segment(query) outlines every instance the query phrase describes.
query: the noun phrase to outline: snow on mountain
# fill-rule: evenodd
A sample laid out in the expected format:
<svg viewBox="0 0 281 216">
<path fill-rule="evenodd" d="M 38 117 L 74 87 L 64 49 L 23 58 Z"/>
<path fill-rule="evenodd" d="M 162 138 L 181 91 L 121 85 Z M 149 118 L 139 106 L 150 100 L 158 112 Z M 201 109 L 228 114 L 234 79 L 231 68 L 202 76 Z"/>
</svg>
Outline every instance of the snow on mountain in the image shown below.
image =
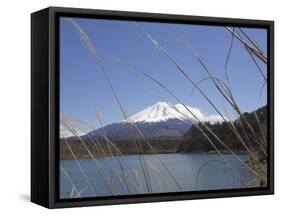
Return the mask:
<svg viewBox="0 0 281 216">
<path fill-rule="evenodd" d="M 165 102 L 158 102 L 153 105 L 148 107 L 137 113 L 128 118 L 128 122 L 134 122 L 144 134 L 148 137 L 153 137 L 170 136 L 177 137 L 182 135 L 190 128 L 192 124 L 197 122 L 197 118 L 201 121 L 205 122 L 207 121 L 213 124 L 217 122 L 221 122 L 224 120 L 218 115 L 204 115 L 200 109 L 192 107 L 187 105 L 177 104 L 173 105 Z M 134 132 L 131 127 L 130 128 L 124 119 L 123 121 L 106 125 L 104 128 L 108 137 L 115 137 L 126 138 L 131 137 Z M 60 133 L 60 137 L 68 137 L 73 136 L 71 132 L 61 126 Z M 102 128 L 98 129 L 98 130 L 89 132 L 89 134 L 95 134 L 96 137 L 104 132 Z M 81 136 L 88 134 L 81 131 L 77 129 L 77 133 Z M 193 115 L 188 111 L 189 109 L 193 114 Z M 194 114 L 196 117 L 195 119 Z"/>
<path fill-rule="evenodd" d="M 212 124 L 220 122 L 223 122 L 224 121 L 222 117 L 219 115 L 207 115 L 209 116 L 205 116 L 203 119 L 204 122 L 210 122 Z M 224 116 L 225 119 L 228 120 L 228 118 Z"/>
<path fill-rule="evenodd" d="M 197 119 L 193 116 L 195 115 L 199 120 L 204 121 L 209 121 L 210 123 L 221 122 L 224 120 L 218 115 L 204 115 L 201 111 L 200 109 L 181 104 L 174 104 L 176 105 L 169 104 L 165 102 L 157 102 L 157 103 L 137 113 L 129 118 L 129 120 L 133 122 L 154 123 L 163 121 L 167 121 L 169 119 L 178 119 L 183 121 L 187 121 L 189 120 L 193 121 Z M 189 108 L 191 112 L 188 111 Z M 192 111 L 193 115 L 191 113 Z"/>
<path fill-rule="evenodd" d="M 166 139 L 167 137 L 172 138 L 179 138 L 183 136 L 186 132 L 193 124 L 198 122 L 197 119 L 201 121 L 208 121 L 212 123 L 219 122 L 223 119 L 216 115 L 204 115 L 200 109 L 192 107 L 186 105 L 178 104 L 173 105 L 165 102 L 157 102 L 157 103 L 144 109 L 128 118 L 128 122 L 133 122 L 142 132 L 145 137 L 149 139 Z M 135 129 L 124 121 L 107 125 L 104 128 L 105 133 L 106 131 L 107 136 L 113 139 L 132 139 L 135 135 Z M 90 134 L 97 136 L 103 132 L 102 128 L 97 130 Z M 193 114 L 189 113 L 190 110 Z"/>
<path fill-rule="evenodd" d="M 137 113 L 129 118 L 130 121 L 137 122 L 155 123 L 156 122 L 166 121 L 169 119 L 175 119 L 186 120 L 193 119 L 192 115 L 188 112 L 184 106 L 180 104 L 172 105 L 167 104 L 169 103 L 163 102 L 157 102 L 157 103 Z M 199 109 L 187 106 L 190 109 L 194 112 L 197 117 L 202 118 L 203 116 Z"/>
<path fill-rule="evenodd" d="M 177 104 L 175 105 L 174 106 L 175 110 L 180 113 L 183 114 L 184 114 L 185 119 L 189 118 L 190 119 L 194 120 L 196 118 L 186 109 L 188 108 L 198 119 L 203 120 L 204 116 L 204 115 L 200 110 L 200 109 L 192 107 L 185 105 L 185 106 L 181 104 Z"/>
</svg>

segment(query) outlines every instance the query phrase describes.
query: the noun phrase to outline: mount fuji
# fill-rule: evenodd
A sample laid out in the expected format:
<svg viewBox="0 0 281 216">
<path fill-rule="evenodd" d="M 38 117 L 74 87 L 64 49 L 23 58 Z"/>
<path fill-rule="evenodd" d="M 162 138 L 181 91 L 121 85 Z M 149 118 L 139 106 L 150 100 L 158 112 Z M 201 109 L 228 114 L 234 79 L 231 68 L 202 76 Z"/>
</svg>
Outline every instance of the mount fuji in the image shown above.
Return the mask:
<svg viewBox="0 0 281 216">
<path fill-rule="evenodd" d="M 218 116 L 214 115 L 209 116 L 205 116 L 199 109 L 185 105 L 179 104 L 172 105 L 165 102 L 158 102 L 153 105 L 148 107 L 137 113 L 129 117 L 128 119 L 121 122 L 110 124 L 104 127 L 94 131 L 92 131 L 82 136 L 83 139 L 92 137 L 101 138 L 106 135 L 109 139 L 116 140 L 133 140 L 136 136 L 140 136 L 138 130 L 140 130 L 144 137 L 151 140 L 155 139 L 159 140 L 168 139 L 180 139 L 190 128 L 195 120 L 193 115 L 185 108 L 189 108 L 195 116 L 202 121 L 210 121 L 216 122 L 221 120 Z"/>
<path fill-rule="evenodd" d="M 175 119 L 183 121 L 188 121 L 194 119 L 193 117 L 182 104 L 177 104 L 175 105 L 169 104 L 165 102 L 157 102 L 157 103 L 137 113 L 128 119 L 134 121 L 132 122 L 152 123 L 163 122 L 171 119 Z M 200 119 L 203 119 L 203 114 L 199 111 L 201 110 L 192 107 L 186 106 L 189 109 Z"/>
</svg>

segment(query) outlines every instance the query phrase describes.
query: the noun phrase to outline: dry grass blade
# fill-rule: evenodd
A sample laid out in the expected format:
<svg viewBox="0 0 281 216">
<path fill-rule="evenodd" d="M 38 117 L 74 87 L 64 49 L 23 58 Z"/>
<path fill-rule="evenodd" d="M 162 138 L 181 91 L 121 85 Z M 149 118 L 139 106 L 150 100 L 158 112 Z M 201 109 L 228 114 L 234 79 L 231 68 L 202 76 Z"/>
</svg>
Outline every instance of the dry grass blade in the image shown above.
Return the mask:
<svg viewBox="0 0 281 216">
<path fill-rule="evenodd" d="M 130 190 L 128 184 L 125 174 L 123 166 L 119 159 L 119 157 L 117 157 L 117 160 L 119 168 L 117 166 L 115 163 L 115 158 L 112 151 L 111 146 L 110 140 L 107 137 L 107 136 L 106 132 L 104 128 L 104 124 L 103 123 L 101 114 L 97 108 L 96 108 L 95 112 L 98 120 L 103 131 L 104 137 L 106 141 L 108 149 L 109 149 L 110 153 L 111 160 L 113 165 L 113 168 L 114 166 L 116 171 L 117 169 L 117 176 L 118 176 L 121 183 L 124 187 L 128 194 L 130 194 Z M 118 171 L 120 167 L 121 175 L 120 175 Z"/>
<path fill-rule="evenodd" d="M 230 44 L 227 55 L 224 67 L 224 71 L 225 77 L 227 81 L 230 92 L 231 95 L 232 92 L 231 84 L 228 74 L 227 69 L 231 54 L 234 41 L 234 36 L 235 35 L 231 34 L 231 39 Z M 231 29 L 234 31 L 235 29 L 236 28 Z"/>
<path fill-rule="evenodd" d="M 64 136 L 65 143 L 67 146 L 69 150 L 70 151 L 73 158 L 79 168 L 80 171 L 82 175 L 89 187 L 94 197 L 95 195 L 96 197 L 96 193 L 93 188 L 86 174 L 80 164 L 71 148 L 66 138 Z"/>
<path fill-rule="evenodd" d="M 61 166 L 60 165 L 60 170 L 65 176 L 71 185 L 72 187 L 72 188 L 71 197 L 75 196 L 73 194 L 72 196 L 73 192 L 76 192 L 77 196 L 80 197 L 79 190 L 78 190 L 70 176 L 65 169 Z"/>
<path fill-rule="evenodd" d="M 244 46 L 246 50 L 250 56 L 258 70 L 264 81 L 264 83 L 267 83 L 267 78 L 265 74 L 260 67 L 256 59 L 251 51 L 248 47 Z M 237 35 L 241 38 L 239 39 L 243 39 L 239 32 L 237 32 Z"/>
<path fill-rule="evenodd" d="M 207 77 L 202 79 L 197 82 L 196 84 L 192 89 L 191 94 L 192 96 L 197 87 L 198 86 L 204 82 L 209 80 L 213 81 L 213 79 L 216 79 L 216 82 L 220 83 L 220 84 L 225 92 L 228 96 L 231 96 L 231 94 L 230 90 L 226 84 L 227 83 L 225 83 L 221 80 L 217 78 L 214 78 L 209 76 Z"/>
<path fill-rule="evenodd" d="M 106 171 L 96 158 L 94 156 L 84 141 L 81 137 L 77 132 L 71 123 L 71 122 L 65 120 L 60 122 L 64 125 L 65 129 L 66 128 L 76 137 L 78 138 L 80 142 L 83 146 L 91 158 L 93 162 L 93 163 L 97 169 L 100 173 L 105 182 L 108 189 L 111 193 L 113 195 L 115 195 L 117 190 L 116 190 L 111 182 L 110 178 Z"/>
<path fill-rule="evenodd" d="M 255 45 L 255 47 L 260 53 L 264 55 L 264 52 L 260 45 L 259 45 L 257 41 L 256 41 L 251 37 L 240 27 L 239 28 L 240 31 L 248 40 L 249 41 L 251 42 L 254 47 Z"/>
<path fill-rule="evenodd" d="M 264 55 L 258 50 L 250 45 L 238 36 L 233 30 L 228 27 L 224 27 L 232 34 L 233 34 L 236 39 L 238 39 L 238 41 L 239 41 L 248 49 L 258 58 L 263 62 L 266 64 L 267 64 L 267 57 Z"/>
<path fill-rule="evenodd" d="M 199 187 L 198 183 L 199 177 L 201 173 L 201 172 L 205 166 L 206 166 L 211 163 L 218 162 L 216 163 L 221 163 L 225 165 L 225 162 L 222 160 L 210 160 L 208 161 L 207 161 L 201 165 L 197 173 L 195 181 L 196 189 L 199 189 Z"/>
<path fill-rule="evenodd" d="M 150 161 L 147 161 L 148 167 L 155 172 L 152 172 L 152 174 L 155 173 L 155 178 L 158 183 L 157 186 L 158 184 L 160 188 L 160 192 L 163 191 L 164 191 L 163 185 L 159 178 L 160 177 L 162 177 L 163 180 L 166 180 L 167 185 L 169 185 L 170 186 L 164 175 L 163 176 L 162 172 L 158 169 L 159 168 Z"/>
</svg>

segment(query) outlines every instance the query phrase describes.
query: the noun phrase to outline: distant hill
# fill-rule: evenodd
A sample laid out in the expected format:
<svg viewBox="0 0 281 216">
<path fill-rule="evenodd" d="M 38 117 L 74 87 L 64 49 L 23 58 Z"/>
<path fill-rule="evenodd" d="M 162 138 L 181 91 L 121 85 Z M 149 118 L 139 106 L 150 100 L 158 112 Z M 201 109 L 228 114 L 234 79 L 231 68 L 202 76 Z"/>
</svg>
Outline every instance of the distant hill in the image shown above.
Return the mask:
<svg viewBox="0 0 281 216">
<path fill-rule="evenodd" d="M 179 144 L 178 152 L 184 153 L 197 152 L 195 153 L 204 152 L 213 152 L 214 149 L 206 138 L 205 138 L 197 127 L 193 125 L 189 131 L 184 135 L 180 145 Z M 223 123 L 209 124 L 208 125 L 209 128 L 225 143 L 233 150 L 236 152 L 244 152 L 245 150 L 238 139 L 230 129 L 224 121 Z M 267 107 L 265 106 L 260 108 L 255 111 L 257 115 L 260 122 L 261 127 L 264 134 L 267 138 Z M 240 118 L 233 122 L 237 128 L 243 139 L 249 141 L 256 149 L 258 144 L 254 142 L 252 137 L 248 128 L 245 128 L 245 134 L 240 124 L 241 120 Z M 249 113 L 244 113 L 244 115 L 247 120 L 253 128 L 256 132 L 257 131 L 260 135 L 261 133 L 260 127 L 256 118 L 253 112 Z M 213 137 L 206 129 L 202 129 L 208 134 L 211 139 L 222 152 L 227 152 L 224 146 L 223 146 L 217 141 Z"/>
</svg>

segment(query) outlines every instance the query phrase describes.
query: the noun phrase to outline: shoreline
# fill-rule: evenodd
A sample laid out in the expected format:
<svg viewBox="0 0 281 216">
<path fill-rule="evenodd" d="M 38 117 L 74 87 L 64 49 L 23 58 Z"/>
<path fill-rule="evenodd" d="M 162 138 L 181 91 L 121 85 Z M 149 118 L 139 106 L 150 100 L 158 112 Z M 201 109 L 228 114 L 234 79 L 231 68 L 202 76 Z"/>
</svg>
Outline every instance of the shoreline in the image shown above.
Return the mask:
<svg viewBox="0 0 281 216">
<path fill-rule="evenodd" d="M 188 154 L 197 155 L 204 155 L 202 154 L 210 155 L 214 155 L 218 153 L 214 151 L 210 151 L 208 152 L 161 152 L 154 154 L 156 153 L 148 153 L 150 152 L 140 154 L 128 153 L 123 153 L 122 157 L 123 156 L 127 156 L 142 155 L 159 155 L 176 154 L 180 154 L 184 155 Z M 71 154 L 66 157 L 67 156 L 60 156 L 60 160 L 74 160 L 74 159 Z M 91 159 L 91 156 L 87 155 L 81 155 L 79 156 L 75 155 L 78 160 L 83 159 Z M 110 153 L 105 155 L 94 155 L 95 158 L 100 158 L 111 157 Z M 247 155 L 247 152 L 245 151 L 236 151 L 235 154 L 242 155 Z M 221 154 L 233 154 L 228 151 L 221 151 Z M 122 155 L 114 154 L 113 157 L 117 156 L 121 156 Z"/>
</svg>

